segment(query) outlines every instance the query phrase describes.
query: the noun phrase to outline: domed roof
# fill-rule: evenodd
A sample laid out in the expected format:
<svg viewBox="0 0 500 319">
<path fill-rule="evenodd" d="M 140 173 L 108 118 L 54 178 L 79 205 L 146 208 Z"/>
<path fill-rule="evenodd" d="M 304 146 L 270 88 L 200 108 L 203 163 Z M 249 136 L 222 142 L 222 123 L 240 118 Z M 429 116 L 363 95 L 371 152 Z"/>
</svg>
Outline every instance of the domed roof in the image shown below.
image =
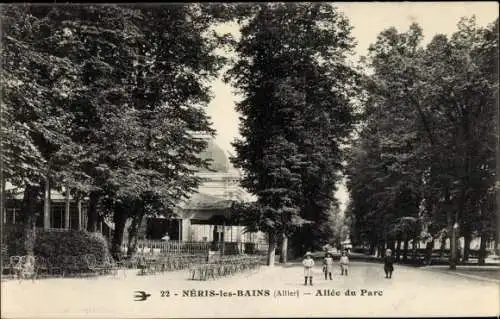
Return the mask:
<svg viewBox="0 0 500 319">
<path fill-rule="evenodd" d="M 212 171 L 221 172 L 227 173 L 231 166 L 230 162 L 223 149 L 218 146 L 212 138 L 208 138 L 207 141 L 208 144 L 206 149 L 199 155 L 203 159 L 211 159 L 210 168 Z M 200 172 L 210 172 L 210 170 L 204 169 L 200 169 Z"/>
</svg>

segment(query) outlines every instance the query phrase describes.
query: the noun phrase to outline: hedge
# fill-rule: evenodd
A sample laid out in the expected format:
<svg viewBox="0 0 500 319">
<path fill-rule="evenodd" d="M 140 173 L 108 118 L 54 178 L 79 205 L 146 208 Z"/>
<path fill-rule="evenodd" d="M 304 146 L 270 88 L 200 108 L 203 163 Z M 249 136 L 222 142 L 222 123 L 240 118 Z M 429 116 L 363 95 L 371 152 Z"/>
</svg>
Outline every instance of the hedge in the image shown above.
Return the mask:
<svg viewBox="0 0 500 319">
<path fill-rule="evenodd" d="M 49 232 L 45 231 L 37 234 L 35 242 L 34 252 L 36 256 L 41 256 L 53 260 L 59 255 L 78 255 L 93 254 L 98 261 L 102 261 L 109 253 L 108 245 L 106 239 L 99 233 L 91 233 L 83 231 Z"/>
<path fill-rule="evenodd" d="M 34 252 L 35 256 L 40 256 L 51 260 L 54 266 L 62 266 L 54 263 L 60 262 L 56 256 L 65 255 L 79 256 L 87 254 L 93 254 L 98 261 L 102 261 L 106 256 L 109 256 L 109 252 L 107 240 L 99 233 L 92 233 L 84 231 L 49 231 L 37 229 L 34 247 Z M 22 236 L 23 232 L 22 228 L 12 228 L 7 231 L 4 231 L 2 235 L 2 253 L 8 256 L 21 255 L 25 255 Z"/>
</svg>

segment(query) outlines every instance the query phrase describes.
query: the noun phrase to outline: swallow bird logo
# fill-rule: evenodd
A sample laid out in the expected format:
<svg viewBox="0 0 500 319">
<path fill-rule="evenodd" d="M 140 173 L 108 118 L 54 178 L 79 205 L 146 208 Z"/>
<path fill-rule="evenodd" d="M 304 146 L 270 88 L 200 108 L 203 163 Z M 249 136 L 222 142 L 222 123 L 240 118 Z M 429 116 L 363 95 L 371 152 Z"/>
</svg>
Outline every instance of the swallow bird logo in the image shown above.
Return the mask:
<svg viewBox="0 0 500 319">
<path fill-rule="evenodd" d="M 135 291 L 134 300 L 137 301 L 145 301 L 149 296 L 150 298 L 151 294 L 149 294 L 144 291 Z"/>
</svg>

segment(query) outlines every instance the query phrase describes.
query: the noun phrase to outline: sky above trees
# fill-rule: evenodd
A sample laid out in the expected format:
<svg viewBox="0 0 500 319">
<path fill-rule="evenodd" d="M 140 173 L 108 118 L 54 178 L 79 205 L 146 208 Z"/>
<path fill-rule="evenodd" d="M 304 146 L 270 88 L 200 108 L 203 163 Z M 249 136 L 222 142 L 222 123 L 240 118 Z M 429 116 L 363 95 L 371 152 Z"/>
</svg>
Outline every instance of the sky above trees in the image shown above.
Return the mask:
<svg viewBox="0 0 500 319">
<path fill-rule="evenodd" d="M 477 24 L 481 26 L 485 26 L 494 21 L 498 16 L 498 4 L 494 2 L 479 2 L 391 3 L 346 3 L 333 4 L 345 14 L 354 28 L 352 33 L 358 44 L 354 50 L 355 54 L 352 61 L 356 61 L 362 56 L 366 56 L 369 45 L 375 42 L 378 34 L 385 29 L 394 26 L 400 32 L 407 31 L 411 23 L 417 22 L 423 30 L 423 43 L 427 44 L 435 34 L 444 34 L 449 35 L 457 30 L 456 25 L 461 17 L 475 15 Z M 215 98 L 210 102 L 207 112 L 210 117 L 217 132 L 216 139 L 217 144 L 225 150 L 234 153 L 231 143 L 238 134 L 238 114 L 235 110 L 235 102 L 239 100 L 230 84 L 224 84 L 221 78 L 212 83 L 212 91 Z M 225 32 L 231 32 L 235 37 L 239 37 L 238 25 L 234 23 L 227 23 L 216 29 Z M 346 189 L 342 185 L 335 196 L 341 201 L 341 209 L 345 206 L 348 196 Z"/>
</svg>

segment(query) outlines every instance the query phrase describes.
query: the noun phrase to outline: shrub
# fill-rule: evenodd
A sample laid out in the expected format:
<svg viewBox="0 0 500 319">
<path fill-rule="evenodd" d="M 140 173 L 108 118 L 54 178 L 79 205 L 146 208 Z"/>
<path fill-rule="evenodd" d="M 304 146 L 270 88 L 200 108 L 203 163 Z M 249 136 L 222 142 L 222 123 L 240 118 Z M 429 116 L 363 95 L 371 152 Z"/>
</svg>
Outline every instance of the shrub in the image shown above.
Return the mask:
<svg viewBox="0 0 500 319">
<path fill-rule="evenodd" d="M 102 234 L 96 233 L 91 233 L 84 231 L 66 231 L 62 232 L 42 231 L 37 234 L 34 247 L 35 255 L 44 257 L 56 261 L 56 257 L 60 255 L 73 255 L 73 256 L 89 254 L 93 254 L 98 261 L 102 261 L 109 253 L 107 241 Z"/>
<path fill-rule="evenodd" d="M 6 255 L 2 257 L 8 259 L 8 256 L 22 255 L 26 254 L 25 253 L 23 238 L 23 228 L 19 226 L 9 225 L 2 225 L 2 254 Z"/>
<path fill-rule="evenodd" d="M 244 245 L 244 248 L 245 254 L 255 254 L 256 250 L 256 246 L 255 243 L 246 242 Z"/>
<path fill-rule="evenodd" d="M 65 255 L 79 256 L 87 254 L 93 254 L 98 261 L 102 261 L 109 254 L 107 241 L 100 233 L 91 233 L 84 231 L 54 231 L 37 229 L 34 246 L 34 255 L 41 256 L 51 260 L 54 266 L 62 267 L 61 260 L 56 256 Z M 10 256 L 21 255 L 25 255 L 23 235 L 23 228 L 11 225 L 2 228 L 2 244 L 1 249 L 2 257 L 2 261 L 6 262 Z"/>
</svg>

